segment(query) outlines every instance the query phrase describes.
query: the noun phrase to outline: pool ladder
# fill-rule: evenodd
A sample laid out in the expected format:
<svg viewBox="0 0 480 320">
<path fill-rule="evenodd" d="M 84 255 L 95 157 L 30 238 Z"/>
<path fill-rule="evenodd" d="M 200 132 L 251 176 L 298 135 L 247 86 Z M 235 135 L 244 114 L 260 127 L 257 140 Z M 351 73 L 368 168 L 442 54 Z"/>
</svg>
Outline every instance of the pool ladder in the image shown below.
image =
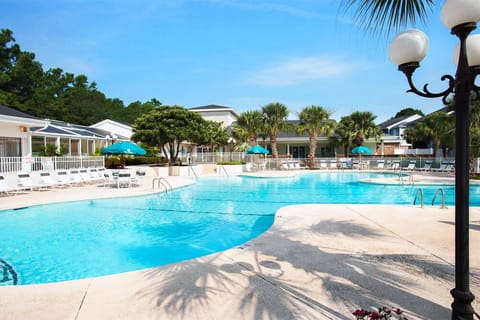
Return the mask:
<svg viewBox="0 0 480 320">
<path fill-rule="evenodd" d="M 161 177 L 155 177 L 152 181 L 152 189 L 155 189 L 155 182 L 157 182 L 157 188 L 160 188 L 161 185 L 165 190 L 165 192 L 172 191 L 173 189 L 169 182 L 165 178 Z"/>
<path fill-rule="evenodd" d="M 441 198 L 442 200 L 440 208 L 444 209 L 446 208 L 445 203 L 445 194 L 443 188 L 438 188 L 440 189 L 437 189 L 433 197 L 432 202 L 432 207 L 435 203 L 435 201 L 439 193 L 443 197 Z M 420 196 L 421 206 L 422 209 L 424 206 L 424 195 L 423 190 L 422 188 L 418 188 L 414 198 L 413 205 L 417 205 L 416 204 L 418 197 L 419 196 Z"/>
</svg>

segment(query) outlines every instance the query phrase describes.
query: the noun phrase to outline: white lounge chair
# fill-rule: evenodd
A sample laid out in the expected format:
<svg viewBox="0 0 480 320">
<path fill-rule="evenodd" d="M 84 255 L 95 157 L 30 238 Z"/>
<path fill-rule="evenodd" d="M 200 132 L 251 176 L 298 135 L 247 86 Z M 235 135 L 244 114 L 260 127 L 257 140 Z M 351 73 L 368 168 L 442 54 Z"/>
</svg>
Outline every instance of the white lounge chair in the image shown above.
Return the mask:
<svg viewBox="0 0 480 320">
<path fill-rule="evenodd" d="M 408 167 L 400 168 L 403 170 L 412 171 L 414 170 L 416 165 L 416 161 L 415 160 L 411 160 L 407 166 Z"/>
<path fill-rule="evenodd" d="M 75 169 L 73 169 L 69 172 L 72 185 L 73 184 L 79 185 L 83 185 L 86 183 L 80 174 L 79 170 Z"/>
<path fill-rule="evenodd" d="M 18 173 L 17 176 L 17 185 L 19 189 L 29 190 L 33 191 L 34 190 L 39 190 L 47 188 L 48 186 L 36 183 L 33 181 L 29 173 Z"/>
<path fill-rule="evenodd" d="M 131 187 L 131 180 L 132 180 L 130 172 L 119 172 L 117 179 L 117 187 L 119 188 L 123 187 L 127 187 L 127 188 Z"/>
<path fill-rule="evenodd" d="M 376 168 L 379 169 L 384 169 L 385 167 L 385 160 L 379 160 L 378 159 Z"/>
<path fill-rule="evenodd" d="M 284 161 L 282 161 L 281 164 L 281 170 L 289 170 L 290 168 L 288 162 Z"/>
<path fill-rule="evenodd" d="M 71 186 L 71 180 L 66 170 L 59 170 L 61 171 L 56 171 L 55 178 L 56 182 L 62 185 L 67 186 Z"/>
<path fill-rule="evenodd" d="M 82 168 L 83 169 L 79 169 L 79 174 L 84 182 L 84 183 L 88 184 L 96 182 L 96 177 L 92 176 L 88 169 Z"/>
<path fill-rule="evenodd" d="M 320 160 L 320 169 L 328 169 L 328 168 L 326 160 Z"/>
<path fill-rule="evenodd" d="M 418 171 L 427 171 L 431 170 L 432 164 L 433 161 L 431 160 L 426 160 L 423 166 L 424 167 L 417 168 Z"/>
<path fill-rule="evenodd" d="M 293 164 L 293 168 L 299 170 L 306 169 L 306 168 L 305 166 L 301 166 L 299 162 L 294 162 Z"/>
<path fill-rule="evenodd" d="M 5 176 L 0 176 L 0 193 L 7 194 L 5 195 L 10 195 L 11 193 L 19 191 L 19 188 L 10 186 L 6 181 L 4 177 Z"/>
<path fill-rule="evenodd" d="M 40 172 L 40 185 L 41 185 L 46 188 L 54 188 L 58 186 L 60 186 L 60 184 L 55 181 L 54 180 L 50 174 L 49 172 Z"/>
</svg>

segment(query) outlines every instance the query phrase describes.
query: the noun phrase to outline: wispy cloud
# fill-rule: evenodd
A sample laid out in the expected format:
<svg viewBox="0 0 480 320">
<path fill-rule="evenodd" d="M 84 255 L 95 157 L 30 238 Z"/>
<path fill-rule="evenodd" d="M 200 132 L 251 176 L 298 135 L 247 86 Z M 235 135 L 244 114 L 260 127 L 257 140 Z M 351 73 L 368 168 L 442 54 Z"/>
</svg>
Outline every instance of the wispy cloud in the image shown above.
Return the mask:
<svg viewBox="0 0 480 320">
<path fill-rule="evenodd" d="M 260 1 L 256 0 L 252 1 L 242 0 L 204 0 L 213 3 L 220 4 L 225 6 L 236 7 L 251 10 L 266 11 L 270 11 L 281 12 L 293 15 L 300 16 L 313 16 L 314 14 L 312 11 L 306 10 L 296 6 L 284 4 L 276 3 L 268 1 Z"/>
<path fill-rule="evenodd" d="M 357 64 L 339 59 L 338 57 L 333 57 L 325 55 L 314 57 L 293 57 L 257 71 L 251 72 L 248 76 L 247 82 L 251 84 L 267 86 L 287 86 L 296 85 L 304 82 L 325 79 L 333 77 L 338 77 L 353 71 L 358 68 Z"/>
</svg>

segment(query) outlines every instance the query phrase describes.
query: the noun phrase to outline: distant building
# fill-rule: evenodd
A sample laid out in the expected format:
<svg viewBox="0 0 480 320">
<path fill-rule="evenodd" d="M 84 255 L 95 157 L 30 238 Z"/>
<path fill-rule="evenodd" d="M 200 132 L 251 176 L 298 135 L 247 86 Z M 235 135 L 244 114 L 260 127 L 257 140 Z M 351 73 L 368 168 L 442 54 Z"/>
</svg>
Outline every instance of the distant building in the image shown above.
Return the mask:
<svg viewBox="0 0 480 320">
<path fill-rule="evenodd" d="M 31 148 L 31 137 L 30 128 L 35 127 L 44 126 L 46 122 L 43 120 L 15 109 L 0 105 L 0 157 L 10 157 L 31 156 L 32 153 Z"/>
<path fill-rule="evenodd" d="M 203 106 L 191 108 L 189 110 L 197 113 L 201 115 L 205 119 L 211 121 L 221 122 L 225 127 L 230 127 L 233 123 L 237 121 L 239 117 L 239 115 L 233 108 L 224 106 L 216 105 L 206 105 L 208 106 Z"/>
</svg>

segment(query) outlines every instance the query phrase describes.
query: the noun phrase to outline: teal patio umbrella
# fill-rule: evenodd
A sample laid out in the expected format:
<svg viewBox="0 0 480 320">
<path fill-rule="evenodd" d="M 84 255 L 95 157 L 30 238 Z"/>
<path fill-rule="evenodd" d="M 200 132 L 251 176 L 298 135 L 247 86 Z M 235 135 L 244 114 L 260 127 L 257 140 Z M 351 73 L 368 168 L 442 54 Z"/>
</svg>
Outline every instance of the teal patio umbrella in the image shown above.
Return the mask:
<svg viewBox="0 0 480 320">
<path fill-rule="evenodd" d="M 110 145 L 102 150 L 102 154 L 111 155 L 134 155 L 132 156 L 141 155 L 145 155 L 146 151 L 141 147 L 134 143 L 127 141 L 124 141 Z"/>
<path fill-rule="evenodd" d="M 372 154 L 372 151 L 368 148 L 362 145 L 361 145 L 352 149 L 350 153 L 352 154 L 356 154 L 360 155 L 365 154 Z"/>
<path fill-rule="evenodd" d="M 259 145 L 257 145 L 250 148 L 245 152 L 248 154 L 264 154 L 266 155 L 270 153 L 267 149 L 264 148 Z"/>
<path fill-rule="evenodd" d="M 146 155 L 146 150 L 134 143 L 127 141 L 123 141 L 111 145 L 106 147 L 102 150 L 102 154 L 107 155 L 120 155 L 121 167 L 124 168 L 125 164 L 125 155 L 138 156 Z"/>
</svg>

